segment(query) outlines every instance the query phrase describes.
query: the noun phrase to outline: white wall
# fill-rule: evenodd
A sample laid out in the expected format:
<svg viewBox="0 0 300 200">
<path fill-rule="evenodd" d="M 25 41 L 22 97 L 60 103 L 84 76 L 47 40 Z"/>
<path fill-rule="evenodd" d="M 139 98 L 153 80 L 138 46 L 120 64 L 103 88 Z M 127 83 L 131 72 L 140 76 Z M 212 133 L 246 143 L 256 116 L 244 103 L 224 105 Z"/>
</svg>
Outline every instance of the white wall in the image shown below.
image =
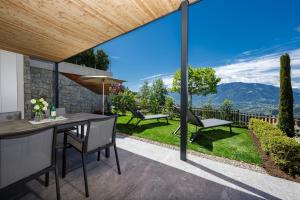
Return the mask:
<svg viewBox="0 0 300 200">
<path fill-rule="evenodd" d="M 24 114 L 24 76 L 23 78 L 24 70 L 24 60 L 23 55 L 11 52 L 0 50 L 0 112 L 22 111 L 22 117 Z"/>
</svg>

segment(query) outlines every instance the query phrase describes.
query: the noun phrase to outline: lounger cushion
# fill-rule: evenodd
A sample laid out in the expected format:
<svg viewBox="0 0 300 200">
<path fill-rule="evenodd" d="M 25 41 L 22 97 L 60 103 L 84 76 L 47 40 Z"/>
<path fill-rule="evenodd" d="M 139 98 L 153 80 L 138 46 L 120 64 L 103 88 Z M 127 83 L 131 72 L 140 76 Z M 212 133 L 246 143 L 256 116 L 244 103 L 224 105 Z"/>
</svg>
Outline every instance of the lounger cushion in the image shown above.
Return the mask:
<svg viewBox="0 0 300 200">
<path fill-rule="evenodd" d="M 155 115 L 146 115 L 144 118 L 145 120 L 154 119 L 166 118 L 170 116 L 168 115 L 161 114 L 157 114 Z"/>
<path fill-rule="evenodd" d="M 213 119 L 209 119 L 201 120 L 202 124 L 203 122 L 203 127 L 206 128 L 218 126 L 227 125 L 234 123 L 231 121 L 229 121 L 217 119 L 211 118 Z"/>
</svg>

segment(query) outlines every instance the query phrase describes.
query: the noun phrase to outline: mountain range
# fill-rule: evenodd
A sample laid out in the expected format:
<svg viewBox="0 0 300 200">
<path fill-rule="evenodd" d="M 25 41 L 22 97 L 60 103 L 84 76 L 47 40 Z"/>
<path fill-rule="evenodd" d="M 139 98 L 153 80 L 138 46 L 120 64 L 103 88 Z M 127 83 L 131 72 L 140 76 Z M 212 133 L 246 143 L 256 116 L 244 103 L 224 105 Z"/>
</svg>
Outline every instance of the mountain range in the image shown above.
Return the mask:
<svg viewBox="0 0 300 200">
<path fill-rule="evenodd" d="M 200 107 L 208 103 L 210 100 L 214 108 L 222 104 L 225 99 L 231 100 L 235 109 L 238 109 L 243 112 L 249 112 L 267 114 L 272 114 L 276 115 L 278 111 L 279 95 L 279 87 L 264 84 L 256 83 L 250 83 L 234 82 L 230 83 L 221 84 L 217 86 L 217 93 L 212 95 L 204 96 L 193 96 L 193 107 Z M 300 89 L 293 89 L 295 109 L 295 115 L 300 115 Z M 180 95 L 175 93 L 170 94 L 175 98 L 175 102 L 178 104 L 179 103 Z"/>
</svg>

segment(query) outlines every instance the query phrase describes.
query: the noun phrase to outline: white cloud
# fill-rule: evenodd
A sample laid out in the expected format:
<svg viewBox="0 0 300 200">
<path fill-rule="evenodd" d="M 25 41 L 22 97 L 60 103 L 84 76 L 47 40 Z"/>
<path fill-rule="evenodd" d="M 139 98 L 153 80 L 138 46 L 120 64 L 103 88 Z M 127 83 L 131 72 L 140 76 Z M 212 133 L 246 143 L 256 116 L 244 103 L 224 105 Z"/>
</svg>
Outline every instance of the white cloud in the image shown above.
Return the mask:
<svg viewBox="0 0 300 200">
<path fill-rule="evenodd" d="M 261 83 L 273 85 L 278 86 L 279 84 L 279 74 L 280 56 L 282 52 L 276 53 L 257 57 L 243 62 L 239 62 L 232 64 L 216 67 L 216 74 L 222 78 L 222 83 L 238 82 L 255 83 Z M 296 49 L 289 52 L 291 58 L 292 74 L 292 78 L 300 77 L 300 49 Z M 300 88 L 300 84 L 299 81 L 293 81 L 292 83 L 294 88 Z"/>
<path fill-rule="evenodd" d="M 139 80 L 144 81 L 148 80 L 147 81 L 149 80 L 150 82 L 151 80 L 159 78 L 164 76 L 167 74 L 155 74 L 157 75 L 148 76 L 141 79 Z"/>
<path fill-rule="evenodd" d="M 149 81 L 147 82 L 151 85 L 152 84 L 154 80 L 161 78 L 168 89 L 169 88 L 170 88 L 172 84 L 173 78 L 173 74 L 167 73 L 163 74 L 158 74 L 150 76 L 145 77 L 139 80 L 142 81 Z M 140 87 L 142 86 L 141 84 Z"/>
<path fill-rule="evenodd" d="M 231 64 L 215 67 L 216 73 L 222 79 L 221 83 L 239 82 L 254 83 L 260 83 L 272 85 L 279 86 L 279 78 L 280 56 L 285 52 L 281 52 L 277 53 L 269 54 L 266 55 L 236 60 L 236 62 Z M 291 60 L 292 74 L 292 84 L 294 88 L 300 88 L 300 83 L 299 79 L 300 75 L 300 47 L 299 49 L 295 49 L 288 52 L 290 56 Z M 173 79 L 173 74 L 157 74 L 155 75 L 146 77 L 140 80 L 147 80 L 151 84 L 155 79 L 160 78 L 164 81 L 165 85 L 169 88 L 171 87 Z M 250 50 L 244 54 L 249 54 Z"/>
</svg>

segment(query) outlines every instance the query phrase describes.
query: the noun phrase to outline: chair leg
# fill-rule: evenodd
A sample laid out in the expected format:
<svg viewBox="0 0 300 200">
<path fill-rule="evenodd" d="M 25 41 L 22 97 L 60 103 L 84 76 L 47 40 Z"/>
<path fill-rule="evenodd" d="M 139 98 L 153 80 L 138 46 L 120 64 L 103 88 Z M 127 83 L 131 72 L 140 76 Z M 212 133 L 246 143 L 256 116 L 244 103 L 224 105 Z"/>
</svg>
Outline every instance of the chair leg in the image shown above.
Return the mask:
<svg viewBox="0 0 300 200">
<path fill-rule="evenodd" d="M 60 192 L 59 180 L 58 175 L 58 170 L 56 165 L 54 170 L 55 178 L 56 190 L 57 200 L 60 200 L 61 199 Z"/>
<path fill-rule="evenodd" d="M 106 147 L 105 150 L 105 157 L 108 158 L 110 157 L 110 147 Z"/>
<path fill-rule="evenodd" d="M 81 135 L 81 139 L 85 138 L 84 137 L 84 125 L 81 125 L 80 133 Z"/>
<path fill-rule="evenodd" d="M 230 130 L 230 134 L 232 134 L 232 127 L 233 126 L 229 125 Z"/>
<path fill-rule="evenodd" d="M 98 149 L 97 157 L 97 161 L 100 161 L 100 155 L 101 151 L 99 150 Z"/>
<path fill-rule="evenodd" d="M 166 118 L 167 124 L 169 124 L 168 118 Z"/>
<path fill-rule="evenodd" d="M 85 190 L 86 197 L 89 197 L 88 184 L 87 180 L 87 176 L 85 162 L 84 154 L 83 153 L 81 154 L 82 160 L 83 170 L 84 176 Z"/>
<path fill-rule="evenodd" d="M 48 171 L 45 175 L 45 186 L 48 187 L 49 185 L 49 173 Z"/>
<path fill-rule="evenodd" d="M 62 165 L 62 178 L 65 178 L 66 174 L 66 158 L 67 142 L 67 135 L 68 134 L 64 133 L 64 138 L 63 153 L 63 157 L 62 162 L 63 160 Z"/>
<path fill-rule="evenodd" d="M 117 162 L 118 174 L 121 175 L 121 169 L 120 168 L 118 155 L 117 150 L 116 144 L 114 144 L 114 148 L 116 161 Z"/>
</svg>

